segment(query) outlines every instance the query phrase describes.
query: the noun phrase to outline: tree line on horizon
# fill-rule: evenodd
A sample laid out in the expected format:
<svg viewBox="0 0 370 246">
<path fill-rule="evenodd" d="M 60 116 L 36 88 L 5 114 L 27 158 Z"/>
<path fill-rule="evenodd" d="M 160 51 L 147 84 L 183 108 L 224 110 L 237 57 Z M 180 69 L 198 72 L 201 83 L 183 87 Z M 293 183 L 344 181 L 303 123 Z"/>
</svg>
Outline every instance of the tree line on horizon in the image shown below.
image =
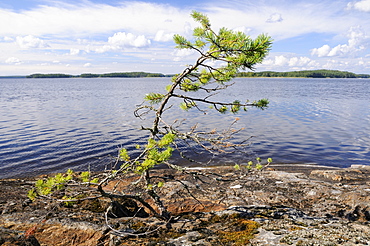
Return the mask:
<svg viewBox="0 0 370 246">
<path fill-rule="evenodd" d="M 289 77 L 312 78 L 370 78 L 370 74 L 356 74 L 351 72 L 335 70 L 304 70 L 302 71 L 280 72 L 271 71 L 253 72 L 239 72 L 235 77 Z M 58 74 L 44 74 L 40 73 L 32 74 L 25 77 L 27 78 L 137 78 L 160 77 L 171 77 L 174 75 L 167 75 L 160 73 L 134 72 L 115 72 L 117 73 L 95 74 L 89 73 L 85 73 L 80 75 Z"/>
<path fill-rule="evenodd" d="M 135 72 L 115 72 L 117 73 L 96 74 L 89 73 L 85 73 L 80 75 L 58 74 L 44 74 L 40 73 L 32 74 L 25 77 L 27 78 L 118 78 L 131 78 L 152 77 L 164 77 L 168 76 L 160 73 Z"/>
<path fill-rule="evenodd" d="M 238 74 L 238 77 L 291 77 L 314 78 L 370 78 L 370 75 L 366 74 L 356 74 L 351 72 L 335 70 L 327 70 L 321 69 L 323 70 L 305 70 L 301 71 L 281 72 L 270 71 L 254 72 L 242 72 Z"/>
</svg>

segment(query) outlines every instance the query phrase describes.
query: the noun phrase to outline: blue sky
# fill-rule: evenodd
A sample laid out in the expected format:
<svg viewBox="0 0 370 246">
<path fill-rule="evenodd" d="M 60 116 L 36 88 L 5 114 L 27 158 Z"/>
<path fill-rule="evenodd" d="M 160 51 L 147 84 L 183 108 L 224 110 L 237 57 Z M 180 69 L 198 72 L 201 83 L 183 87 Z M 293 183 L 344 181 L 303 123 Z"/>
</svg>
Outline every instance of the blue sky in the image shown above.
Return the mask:
<svg viewBox="0 0 370 246">
<path fill-rule="evenodd" d="M 288 71 L 314 69 L 333 69 L 370 74 L 370 0 L 263 0 L 259 1 L 251 0 L 197 0 L 180 1 L 170 0 L 125 1 L 117 0 L 21 0 L 14 1 L 0 0 L 0 76 L 13 75 L 25 75 L 33 73 L 66 73 L 70 74 L 136 71 L 159 72 L 167 74 L 181 72 L 185 65 L 193 63 L 196 54 L 186 51 L 175 50 L 172 36 L 177 33 L 191 39 L 191 30 L 197 25 L 190 17 L 191 10 L 197 10 L 208 15 L 215 30 L 224 27 L 245 32 L 253 38 L 262 33 L 268 33 L 274 40 L 271 52 L 264 62 L 256 67 L 257 71 L 273 70 L 278 71 Z"/>
</svg>

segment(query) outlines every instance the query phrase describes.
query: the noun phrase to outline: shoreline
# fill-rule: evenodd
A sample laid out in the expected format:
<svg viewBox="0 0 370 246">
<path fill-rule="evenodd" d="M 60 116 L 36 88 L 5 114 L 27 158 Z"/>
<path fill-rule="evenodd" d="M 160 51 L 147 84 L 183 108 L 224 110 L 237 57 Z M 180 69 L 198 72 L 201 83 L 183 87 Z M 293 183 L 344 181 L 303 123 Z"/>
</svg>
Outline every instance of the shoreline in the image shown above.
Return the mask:
<svg viewBox="0 0 370 246">
<path fill-rule="evenodd" d="M 272 163 L 267 167 L 278 169 L 276 170 L 291 172 L 297 171 L 298 172 L 304 172 L 306 173 L 316 169 L 341 170 L 349 167 L 342 167 L 328 166 L 312 163 L 296 163 L 282 164 L 284 163 L 278 164 Z M 9 180 L 34 179 L 40 176 L 47 176 L 54 175 L 58 173 L 64 173 L 67 169 L 64 171 L 54 171 L 44 172 L 40 174 L 35 174 L 29 173 L 23 176 L 18 174 L 14 175 L 7 175 L 8 177 L 0 177 L 0 181 L 3 180 Z M 232 168 L 234 165 L 206 165 L 202 166 L 185 166 L 186 170 L 197 169 L 202 169 L 225 168 Z M 170 169 L 166 166 L 164 167 L 156 167 L 152 170 Z M 105 171 L 92 171 L 95 173 L 102 173 Z M 83 171 L 87 171 L 85 170 L 75 170 L 78 172 Z M 75 171 L 73 168 L 70 169 Z"/>
<path fill-rule="evenodd" d="M 188 175 L 166 169 L 152 171 L 162 175 L 167 174 L 187 185 L 186 189 L 175 180 L 166 182 L 159 194 L 169 211 L 176 217 L 176 221 L 167 224 L 152 217 L 109 217 L 109 223 L 123 228 L 128 225 L 140 231 L 140 227 L 144 225 L 158 226 L 158 232 L 141 237 L 118 237 L 107 228 L 104 218 L 105 209 L 110 203 L 105 199 L 100 199 L 95 202 L 82 202 L 71 207 L 67 207 L 41 199 L 31 202 L 25 196 L 36 177 L 28 179 L 10 179 L 0 180 L 0 241 L 16 243 L 14 240 L 25 240 L 25 232 L 36 227 L 32 236 L 41 245 L 51 245 L 55 246 L 68 245 L 188 245 L 258 245 L 262 246 L 275 245 L 369 245 L 370 239 L 370 166 L 356 165 L 349 168 L 330 168 L 313 165 L 300 165 L 299 171 L 288 165 L 271 165 L 264 170 L 244 173 L 229 167 L 210 167 L 206 169 L 193 168 L 190 172 L 207 172 L 201 182 Z M 221 182 L 212 177 L 225 177 Z M 126 187 L 119 186 L 123 193 Z"/>
</svg>

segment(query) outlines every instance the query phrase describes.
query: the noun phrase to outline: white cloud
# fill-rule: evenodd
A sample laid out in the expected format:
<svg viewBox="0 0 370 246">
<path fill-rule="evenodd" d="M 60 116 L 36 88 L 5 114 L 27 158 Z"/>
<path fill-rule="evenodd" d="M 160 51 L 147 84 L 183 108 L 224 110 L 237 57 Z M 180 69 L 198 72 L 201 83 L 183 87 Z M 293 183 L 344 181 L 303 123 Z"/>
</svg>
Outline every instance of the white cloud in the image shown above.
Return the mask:
<svg viewBox="0 0 370 246">
<path fill-rule="evenodd" d="M 9 58 L 5 60 L 5 63 L 9 64 L 18 65 L 22 64 L 22 63 L 18 58 L 14 57 L 9 57 Z"/>
<path fill-rule="evenodd" d="M 307 57 L 300 57 L 289 55 L 278 55 L 274 56 L 270 56 L 262 62 L 262 67 L 273 68 L 280 70 L 290 70 L 291 68 L 298 69 L 307 69 L 313 66 L 317 65 L 314 61 Z"/>
<path fill-rule="evenodd" d="M 111 37 L 109 37 L 108 42 L 110 44 L 117 47 L 134 47 L 138 48 L 142 47 L 146 47 L 150 45 L 150 40 L 146 39 L 144 35 L 141 35 L 137 36 L 131 33 L 119 32 L 115 34 Z"/>
<path fill-rule="evenodd" d="M 6 36 L 2 39 L 7 42 L 11 42 L 15 40 L 14 39 L 10 37 Z"/>
<path fill-rule="evenodd" d="M 73 55 L 78 55 L 80 52 L 80 50 L 75 48 L 71 48 L 70 51 L 70 53 L 68 54 Z"/>
<path fill-rule="evenodd" d="M 252 1 L 234 0 L 233 5 L 227 4 L 221 7 L 211 3 L 206 13 L 210 18 L 215 27 L 221 27 L 225 26 L 232 29 L 236 26 L 244 25 L 252 30 L 251 37 L 261 33 L 266 33 L 272 36 L 276 41 L 299 36 L 299 35 L 311 33 L 326 33 L 337 34 L 347 30 L 351 26 L 358 22 L 358 18 L 351 14 L 344 17 L 344 10 L 347 5 L 336 1 L 325 0 L 301 1 L 274 1 L 270 0 L 262 1 Z M 274 26 L 272 23 L 279 24 Z"/>
<path fill-rule="evenodd" d="M 91 67 L 93 65 L 90 63 L 86 63 L 82 66 L 85 67 Z"/>
<path fill-rule="evenodd" d="M 173 39 L 174 33 L 165 33 L 165 31 L 163 30 L 159 30 L 156 34 L 154 40 L 157 41 L 165 42 L 172 41 Z"/>
<path fill-rule="evenodd" d="M 29 10 L 15 11 L 7 9 L 0 9 L 0 23 L 13 23 L 10 25 L 3 25 L 0 30 L 0 36 L 9 36 L 32 35 L 38 36 L 51 35 L 62 37 L 76 36 L 81 37 L 85 37 L 89 35 L 95 35 L 99 33 L 116 32 L 120 30 L 124 30 L 128 32 L 154 35 L 160 29 L 166 30 L 166 32 L 173 32 L 182 28 L 184 24 L 189 18 L 190 10 L 174 8 L 167 4 L 146 3 L 143 1 L 125 1 L 118 5 L 100 4 L 85 0 L 82 3 L 73 5 L 64 3 L 61 1 L 48 1 L 47 5 L 40 5 Z"/>
<path fill-rule="evenodd" d="M 370 0 L 360 0 L 362 1 L 352 2 L 348 3 L 347 7 L 350 9 L 355 9 L 360 11 L 369 12 L 370 12 Z"/>
<path fill-rule="evenodd" d="M 0 36 L 8 36 L 31 35 L 40 36 L 49 35 L 61 37 L 68 37 L 75 36 L 80 38 L 101 33 L 111 33 L 122 31 L 138 34 L 143 34 L 157 41 L 162 30 L 167 40 L 174 33 L 185 35 L 194 27 L 194 23 L 189 16 L 191 9 L 173 7 L 168 4 L 162 4 L 146 3 L 142 1 L 125 1 L 116 6 L 105 4 L 97 4 L 86 0 L 83 4 L 69 5 L 54 1 L 50 1 L 48 5 L 41 5 L 30 10 L 17 12 L 0 8 L 0 23 L 12 23 L 12 25 L 3 26 L 0 30 Z M 239 7 L 229 5 L 218 7 L 222 4 L 218 3 L 203 7 L 201 11 L 209 16 L 214 27 L 218 28 L 224 26 L 233 29 L 239 26 L 245 26 L 257 33 L 264 32 L 274 36 L 275 40 L 281 37 L 292 37 L 298 34 L 316 31 L 339 31 L 348 27 L 352 20 L 331 14 L 343 9 L 342 5 L 324 0 L 319 3 L 304 5 L 299 1 L 288 5 L 277 2 L 266 3 L 265 1 L 250 3 L 242 2 Z M 271 22 L 279 22 L 283 25 L 271 25 Z"/>
<path fill-rule="evenodd" d="M 364 50 L 369 46 L 370 37 L 365 34 L 360 27 L 351 27 L 347 34 L 348 42 L 347 44 L 338 45 L 332 48 L 328 45 L 324 45 L 321 47 L 312 49 L 311 54 L 311 55 L 321 57 L 345 56 L 349 55 L 350 56 L 354 56 L 355 54 Z"/>
<path fill-rule="evenodd" d="M 151 43 L 152 42 L 143 35 L 141 35 L 137 36 L 131 33 L 119 32 L 113 35 L 113 36 L 108 38 L 108 44 L 101 47 L 97 49 L 96 50 L 97 53 L 101 53 L 105 52 L 110 51 L 122 50 L 126 48 L 143 48 L 148 47 Z"/>
<path fill-rule="evenodd" d="M 283 20 L 282 15 L 278 13 L 275 13 L 271 15 L 270 15 L 269 19 L 265 22 L 271 23 L 282 22 Z"/>
<path fill-rule="evenodd" d="M 274 64 L 278 66 L 283 66 L 289 63 L 289 59 L 284 56 L 280 55 L 281 56 L 276 56 L 275 58 L 275 62 Z"/>
<path fill-rule="evenodd" d="M 323 45 L 322 47 L 318 48 L 314 48 L 311 53 L 311 55 L 321 57 L 329 56 L 327 55 L 330 53 L 331 49 L 329 45 Z"/>
<path fill-rule="evenodd" d="M 345 44 L 343 45 L 338 45 L 331 49 L 329 53 L 326 55 L 330 57 L 335 56 L 342 56 L 347 54 L 351 51 L 350 46 L 349 46 Z"/>
<path fill-rule="evenodd" d="M 263 60 L 262 65 L 259 66 L 266 67 L 270 67 L 274 65 L 274 59 L 268 58 L 264 60 Z"/>
<path fill-rule="evenodd" d="M 16 37 L 16 42 L 19 46 L 20 48 L 24 49 L 39 48 L 43 48 L 50 47 L 49 45 L 39 38 L 35 37 L 31 35 L 28 35 L 23 37 L 21 36 Z"/>
<path fill-rule="evenodd" d="M 187 57 L 188 57 L 194 54 L 195 52 L 193 50 L 187 49 L 178 49 L 173 52 L 174 57 L 173 60 L 176 61 L 180 61 Z"/>
<path fill-rule="evenodd" d="M 307 57 L 294 57 L 290 58 L 290 59 L 288 63 L 288 65 L 292 67 L 299 66 L 304 66 L 310 63 L 311 61 L 311 59 Z"/>
<path fill-rule="evenodd" d="M 354 27 L 351 27 L 348 33 L 349 40 L 348 42 L 349 46 L 354 47 L 360 47 L 360 49 L 363 49 L 363 47 L 366 43 L 367 46 L 370 40 L 370 37 L 363 31 L 361 27 L 357 26 Z"/>
<path fill-rule="evenodd" d="M 295 71 L 304 70 L 327 69 L 349 71 L 357 73 L 361 73 L 368 74 L 370 67 L 370 60 L 364 57 L 356 58 L 337 57 L 323 58 L 317 59 L 315 60 L 308 57 L 298 57 L 293 54 L 275 55 L 270 54 L 268 58 L 261 64 L 257 66 L 258 71 Z"/>
</svg>

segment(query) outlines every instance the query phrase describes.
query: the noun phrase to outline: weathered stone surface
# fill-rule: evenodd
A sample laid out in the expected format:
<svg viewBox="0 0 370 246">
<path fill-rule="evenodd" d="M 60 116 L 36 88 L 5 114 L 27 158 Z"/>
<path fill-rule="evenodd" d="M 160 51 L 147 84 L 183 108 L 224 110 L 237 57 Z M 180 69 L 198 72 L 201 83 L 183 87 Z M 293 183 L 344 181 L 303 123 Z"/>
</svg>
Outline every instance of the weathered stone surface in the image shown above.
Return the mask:
<svg viewBox="0 0 370 246">
<path fill-rule="evenodd" d="M 62 224 L 50 224 L 48 223 L 35 225 L 24 222 L 13 222 L 9 220 L 3 220 L 1 224 L 0 233 L 1 233 L 0 242 L 3 241 L 3 245 L 53 245 L 57 246 L 78 245 L 86 245 L 84 246 L 96 245 L 102 237 L 102 232 L 89 227 L 78 228 L 72 221 L 70 225 Z M 32 234 L 27 237 L 27 232 L 35 228 Z M 4 232 L 8 232 L 9 237 L 5 236 L 8 235 Z"/>
<path fill-rule="evenodd" d="M 366 171 L 362 171 L 359 169 L 347 169 L 343 170 L 315 170 L 311 172 L 310 177 L 315 178 L 323 178 L 328 180 L 339 181 L 362 181 L 367 180 L 368 176 L 366 175 L 367 173 Z"/>
<path fill-rule="evenodd" d="M 170 224 L 148 215 L 149 211 L 140 210 L 140 216 L 127 218 L 138 211 L 137 205 L 129 201 L 116 201 L 115 211 L 107 217 L 111 230 L 107 227 L 104 214 L 110 203 L 107 199 L 88 201 L 68 207 L 45 200 L 29 201 L 26 197 L 27 191 L 31 188 L 32 180 L 0 180 L 0 245 L 221 245 L 370 245 L 370 168 L 366 166 L 353 166 L 347 169 L 319 168 L 312 166 L 289 168 L 278 166 L 272 166 L 261 172 L 236 171 L 229 167 L 221 167 L 199 170 L 193 169 L 190 174 L 178 173 L 172 170 L 155 170 L 159 174 L 168 176 L 168 180 L 159 192 L 165 205 L 174 217 Z M 106 189 L 110 187 L 124 191 L 130 183 L 126 181 L 119 184 L 111 184 Z M 124 238 L 116 235 L 120 232 L 126 233 Z M 142 233 L 142 237 L 130 236 L 136 233 Z M 131 181 L 136 177 L 129 177 Z"/>
</svg>

